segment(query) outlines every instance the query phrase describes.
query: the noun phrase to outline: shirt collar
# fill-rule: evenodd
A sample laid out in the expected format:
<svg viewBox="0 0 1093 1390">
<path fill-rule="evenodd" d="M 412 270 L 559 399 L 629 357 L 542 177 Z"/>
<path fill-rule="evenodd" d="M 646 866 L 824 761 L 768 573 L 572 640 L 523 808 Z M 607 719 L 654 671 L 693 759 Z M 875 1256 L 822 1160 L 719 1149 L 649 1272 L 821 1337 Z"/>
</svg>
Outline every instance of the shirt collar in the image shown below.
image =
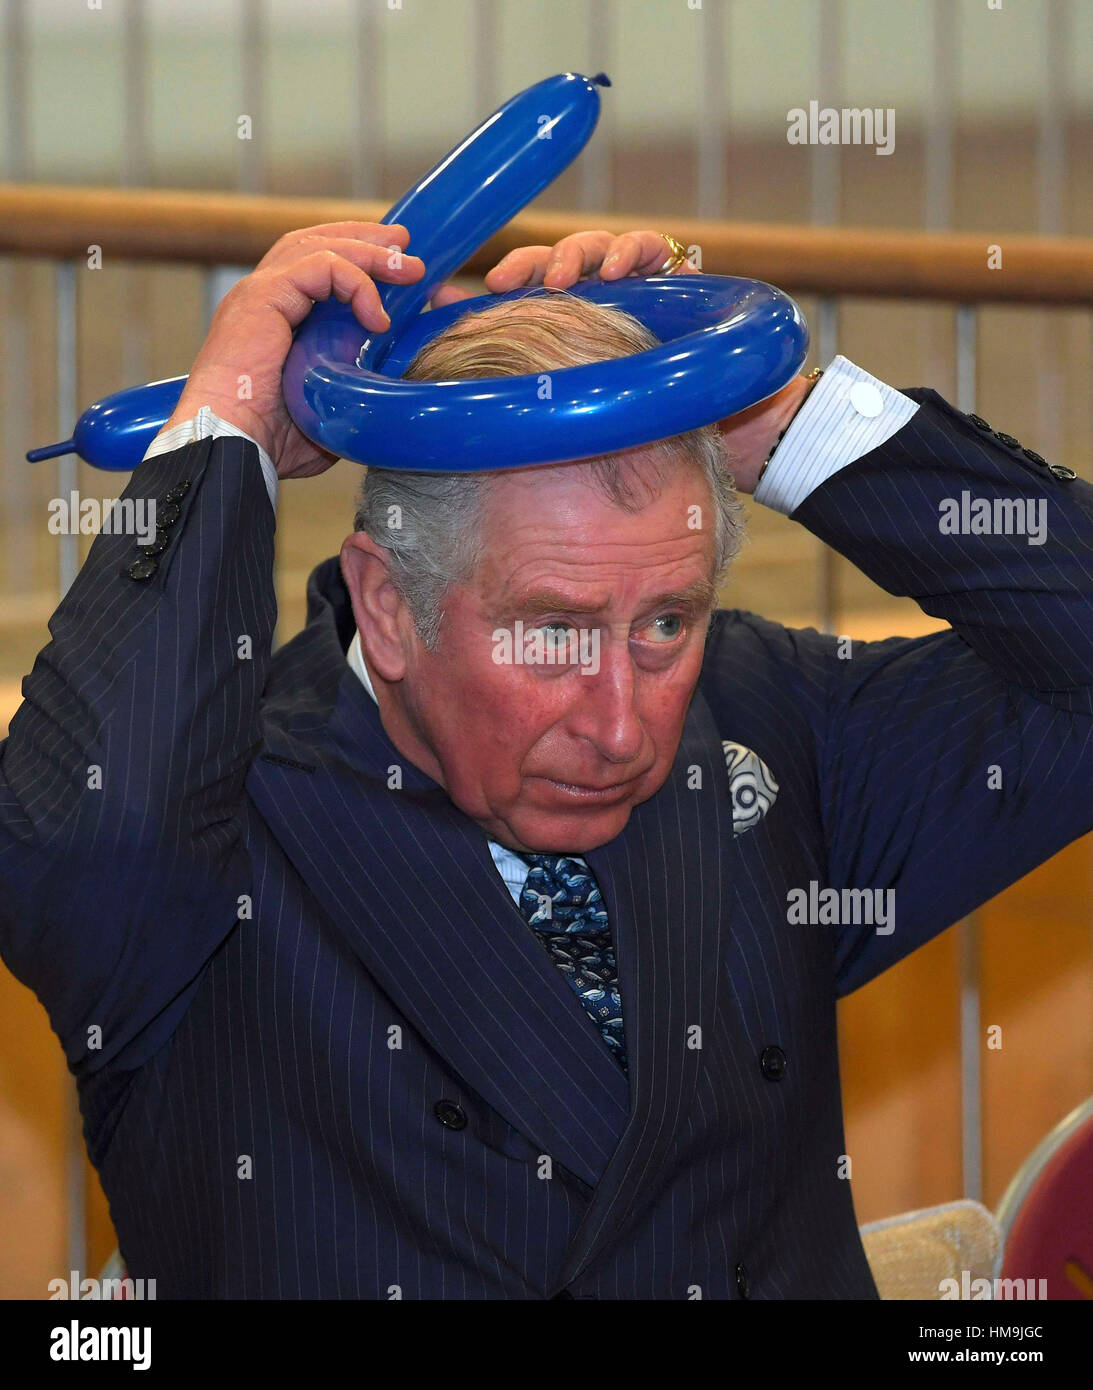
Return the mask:
<svg viewBox="0 0 1093 1390">
<path fill-rule="evenodd" d="M 348 664 L 361 681 L 373 701 L 378 704 L 374 689 L 363 657 L 363 653 L 360 640 L 359 631 L 355 631 L 347 653 Z"/>
</svg>

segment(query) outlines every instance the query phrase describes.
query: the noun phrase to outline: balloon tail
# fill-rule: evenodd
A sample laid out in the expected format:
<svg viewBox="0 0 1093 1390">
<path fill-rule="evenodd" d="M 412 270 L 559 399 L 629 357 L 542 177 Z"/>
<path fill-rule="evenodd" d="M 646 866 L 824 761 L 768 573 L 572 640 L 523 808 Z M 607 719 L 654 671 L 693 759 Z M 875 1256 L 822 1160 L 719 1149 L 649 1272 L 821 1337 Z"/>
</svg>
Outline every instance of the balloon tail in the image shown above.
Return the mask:
<svg viewBox="0 0 1093 1390">
<path fill-rule="evenodd" d="M 28 451 L 25 456 L 28 462 L 37 462 L 69 454 L 76 451 L 76 443 L 73 438 L 63 442 Z"/>
</svg>

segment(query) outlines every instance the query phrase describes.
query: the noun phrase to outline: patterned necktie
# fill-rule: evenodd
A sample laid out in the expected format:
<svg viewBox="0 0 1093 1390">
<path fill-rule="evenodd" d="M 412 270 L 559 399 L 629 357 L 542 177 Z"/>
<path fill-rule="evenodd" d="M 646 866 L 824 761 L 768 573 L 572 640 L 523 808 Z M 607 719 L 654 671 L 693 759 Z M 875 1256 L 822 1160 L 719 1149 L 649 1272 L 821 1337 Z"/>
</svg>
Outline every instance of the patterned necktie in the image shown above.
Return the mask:
<svg viewBox="0 0 1093 1390">
<path fill-rule="evenodd" d="M 528 854 L 520 856 L 531 866 L 519 899 L 524 916 L 575 992 L 625 1073 L 627 1060 L 620 994 L 612 935 L 598 885 L 590 869 L 569 857 L 545 854 Z"/>
</svg>

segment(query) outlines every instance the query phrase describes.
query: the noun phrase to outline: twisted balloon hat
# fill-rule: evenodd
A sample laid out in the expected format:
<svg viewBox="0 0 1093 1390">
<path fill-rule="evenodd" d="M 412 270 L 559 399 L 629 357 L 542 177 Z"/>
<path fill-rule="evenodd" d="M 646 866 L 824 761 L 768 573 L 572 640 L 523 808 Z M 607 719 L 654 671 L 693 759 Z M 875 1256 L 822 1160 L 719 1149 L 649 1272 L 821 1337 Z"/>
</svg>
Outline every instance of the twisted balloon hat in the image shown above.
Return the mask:
<svg viewBox="0 0 1093 1390">
<path fill-rule="evenodd" d="M 572 162 L 592 134 L 599 114 L 599 87 L 611 85 L 602 73 L 593 78 L 567 72 L 539 82 L 510 99 L 461 142 L 388 211 L 382 224 L 402 223 L 410 233 L 408 251 L 423 258 L 426 274 L 414 285 L 377 285 L 391 324 L 386 332 L 367 336 L 349 306 L 332 299 L 316 304 L 297 331 L 283 370 L 283 392 L 298 429 L 324 450 L 367 466 L 413 470 L 472 471 L 591 457 L 662 439 L 731 415 L 774 394 L 797 373 L 808 351 L 808 330 L 798 306 L 780 290 L 758 281 L 700 274 L 580 282 L 567 292 L 633 315 L 654 333 L 662 345 L 633 355 L 549 372 L 549 398 L 544 399 L 543 373 L 483 379 L 412 381 L 399 379 L 418 350 L 460 316 L 543 291 L 533 287 L 461 301 L 422 313 L 428 299 L 447 278 Z M 32 462 L 74 451 L 97 468 L 133 470 L 179 400 L 184 376 L 125 390 L 91 405 L 79 419 L 71 440 L 27 453 Z"/>
</svg>

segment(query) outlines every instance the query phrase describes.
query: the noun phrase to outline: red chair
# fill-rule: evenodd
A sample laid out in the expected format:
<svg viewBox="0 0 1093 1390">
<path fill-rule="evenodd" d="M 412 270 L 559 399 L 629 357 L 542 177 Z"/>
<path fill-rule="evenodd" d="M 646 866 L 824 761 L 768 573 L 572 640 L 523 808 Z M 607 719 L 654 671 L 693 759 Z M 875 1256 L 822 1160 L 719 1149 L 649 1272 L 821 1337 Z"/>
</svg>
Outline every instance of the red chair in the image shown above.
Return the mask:
<svg viewBox="0 0 1093 1390">
<path fill-rule="evenodd" d="M 1003 1197 L 996 1214 L 1005 1240 L 1001 1277 L 1003 1281 L 1034 1281 L 1023 1285 L 1026 1297 L 1056 1300 L 1093 1300 L 1093 1098 L 1067 1115 L 1033 1151 L 1020 1168 Z M 1021 1285 L 1003 1285 L 1016 1291 Z"/>
</svg>

